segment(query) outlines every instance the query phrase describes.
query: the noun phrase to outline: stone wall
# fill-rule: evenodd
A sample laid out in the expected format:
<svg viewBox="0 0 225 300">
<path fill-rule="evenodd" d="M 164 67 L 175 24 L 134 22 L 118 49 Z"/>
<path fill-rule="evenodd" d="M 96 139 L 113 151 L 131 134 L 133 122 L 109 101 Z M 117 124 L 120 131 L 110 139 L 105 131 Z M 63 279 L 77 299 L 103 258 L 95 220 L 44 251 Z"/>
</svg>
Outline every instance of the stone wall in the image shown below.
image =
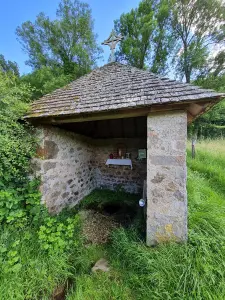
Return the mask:
<svg viewBox="0 0 225 300">
<path fill-rule="evenodd" d="M 58 213 L 63 207 L 68 205 L 73 206 L 86 195 L 90 193 L 94 189 L 96 185 L 93 166 L 91 162 L 94 150 L 88 138 L 65 131 L 52 126 L 53 127 L 47 127 L 39 128 L 40 144 L 37 153 L 38 158 L 33 159 L 33 168 L 37 176 L 41 176 L 41 184 L 40 188 L 42 195 L 42 202 L 45 202 L 50 212 Z"/>
<path fill-rule="evenodd" d="M 127 192 L 135 193 L 142 192 L 143 182 L 146 178 L 146 161 L 137 161 L 138 148 L 146 148 L 146 139 L 125 139 L 95 140 L 52 126 L 39 128 L 40 145 L 37 151 L 37 158 L 34 158 L 32 162 L 35 175 L 41 177 L 41 184 L 40 188 L 42 195 L 42 202 L 46 204 L 50 212 L 58 213 L 64 206 L 74 206 L 85 196 L 91 192 L 94 188 L 104 188 L 115 189 L 120 187 L 124 188 Z M 133 165 L 133 169 L 125 166 L 106 166 L 106 161 L 110 153 L 114 152 L 118 143 L 126 144 L 127 152 L 131 153 L 131 157 Z"/>
<path fill-rule="evenodd" d="M 93 161 L 96 171 L 96 176 L 97 186 L 114 190 L 122 186 L 124 190 L 131 193 L 138 193 L 142 192 L 143 187 L 143 183 L 147 175 L 147 171 L 146 160 L 141 161 L 137 159 L 138 155 L 138 149 L 142 149 L 147 147 L 147 143 L 146 139 L 140 139 L 129 138 L 125 139 L 113 139 L 95 140 L 95 149 Z M 126 147 L 126 151 L 131 154 L 133 169 L 131 170 L 130 166 L 112 166 L 114 165 L 107 166 L 105 163 L 108 158 L 110 153 L 114 153 L 117 148 L 117 145 L 123 143 Z"/>
<path fill-rule="evenodd" d="M 187 204 L 186 181 L 186 148 L 187 126 L 187 117 L 186 112 L 175 112 L 162 115 L 158 114 L 153 115 L 149 114 L 148 118 L 147 129 L 148 134 L 147 143 L 148 152 L 147 159 L 147 236 L 147 244 L 152 245 L 170 240 L 179 241 L 184 241 L 187 237 Z"/>
</svg>

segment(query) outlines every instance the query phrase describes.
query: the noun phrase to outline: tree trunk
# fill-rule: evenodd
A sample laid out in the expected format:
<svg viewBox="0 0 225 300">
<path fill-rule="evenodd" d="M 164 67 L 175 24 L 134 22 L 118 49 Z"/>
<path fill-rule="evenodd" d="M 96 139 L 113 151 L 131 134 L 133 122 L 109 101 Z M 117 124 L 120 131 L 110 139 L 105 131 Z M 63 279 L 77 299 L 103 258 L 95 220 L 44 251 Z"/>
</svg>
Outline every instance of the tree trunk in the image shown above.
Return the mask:
<svg viewBox="0 0 225 300">
<path fill-rule="evenodd" d="M 190 83 L 190 76 L 191 78 L 190 70 L 189 72 L 187 65 L 186 68 L 185 73 L 186 83 Z"/>
<path fill-rule="evenodd" d="M 190 83 L 191 74 L 189 65 L 188 64 L 188 48 L 187 41 L 184 41 L 184 70 L 186 81 L 186 83 Z"/>
</svg>

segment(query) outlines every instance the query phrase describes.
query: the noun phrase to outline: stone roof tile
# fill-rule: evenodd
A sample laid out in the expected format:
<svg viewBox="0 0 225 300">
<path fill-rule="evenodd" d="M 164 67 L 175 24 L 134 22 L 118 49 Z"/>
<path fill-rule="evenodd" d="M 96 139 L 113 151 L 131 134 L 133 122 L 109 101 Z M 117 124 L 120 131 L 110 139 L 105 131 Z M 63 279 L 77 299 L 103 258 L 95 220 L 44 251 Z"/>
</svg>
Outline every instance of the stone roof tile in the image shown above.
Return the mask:
<svg viewBox="0 0 225 300">
<path fill-rule="evenodd" d="M 97 112 L 129 108 L 150 106 L 156 104 L 162 104 L 194 101 L 208 99 L 217 100 L 225 96 L 224 94 L 214 92 L 214 91 L 200 88 L 191 84 L 187 84 L 179 82 L 142 70 L 129 66 L 118 63 L 111 63 L 94 70 L 90 73 L 74 81 L 65 87 L 56 90 L 52 93 L 45 96 L 33 102 L 30 109 L 25 118 L 31 118 L 46 117 L 62 115 L 75 115 L 83 113 Z"/>
</svg>

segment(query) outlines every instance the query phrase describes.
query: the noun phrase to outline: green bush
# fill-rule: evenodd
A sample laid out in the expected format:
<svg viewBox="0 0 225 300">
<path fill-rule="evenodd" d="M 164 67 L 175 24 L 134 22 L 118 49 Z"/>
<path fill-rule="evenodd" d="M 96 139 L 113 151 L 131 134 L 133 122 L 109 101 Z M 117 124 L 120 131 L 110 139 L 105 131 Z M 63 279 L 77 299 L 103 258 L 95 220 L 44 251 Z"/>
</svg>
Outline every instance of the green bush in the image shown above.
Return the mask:
<svg viewBox="0 0 225 300">
<path fill-rule="evenodd" d="M 30 217 L 37 217 L 40 206 L 40 194 L 38 190 L 39 182 L 36 180 L 30 181 L 29 177 L 30 171 L 30 159 L 35 153 L 37 143 L 33 128 L 29 125 L 23 122 L 19 121 L 25 112 L 31 96 L 32 90 L 29 85 L 21 84 L 16 77 L 10 74 L 0 72 L 0 224 L 11 224 L 16 223 L 16 226 L 23 227 L 27 222 L 31 222 Z"/>
</svg>

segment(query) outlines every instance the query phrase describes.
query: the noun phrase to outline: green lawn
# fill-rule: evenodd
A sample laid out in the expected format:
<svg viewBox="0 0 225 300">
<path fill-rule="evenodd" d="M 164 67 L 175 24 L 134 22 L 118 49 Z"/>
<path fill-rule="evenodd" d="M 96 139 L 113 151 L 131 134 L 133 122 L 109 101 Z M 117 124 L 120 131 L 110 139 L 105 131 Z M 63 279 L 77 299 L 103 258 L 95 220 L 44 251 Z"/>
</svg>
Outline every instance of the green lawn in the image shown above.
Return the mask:
<svg viewBox="0 0 225 300">
<path fill-rule="evenodd" d="M 66 299 L 75 300 L 142 299 L 225 299 L 225 141 L 212 141 L 196 144 L 197 156 L 195 160 L 190 159 L 190 153 L 188 149 L 188 161 L 189 239 L 187 245 L 169 244 L 151 248 L 146 247 L 138 230 L 138 220 L 134 221 L 135 226 L 126 229 L 120 228 L 113 232 L 111 242 L 104 246 L 86 246 L 83 240 L 76 221 L 74 226 L 68 218 L 73 219 L 76 212 L 64 213 L 60 216 L 50 218 L 60 220 L 41 229 L 31 225 L 21 228 L 14 226 L 5 226 L 1 228 L 0 237 L 0 265 L 2 269 L 0 273 L 0 295 L 1 300 L 22 299 L 49 299 L 54 289 L 69 279 L 70 283 Z M 106 258 L 110 261 L 111 272 L 102 274 L 91 274 L 91 267 L 101 256 Z M 84 202 L 89 205 L 96 200 L 99 206 L 102 198 L 105 202 L 108 194 L 109 199 L 113 194 L 105 192 L 95 192 Z M 71 233 L 73 241 L 61 247 L 53 247 L 54 243 L 58 245 L 64 241 L 57 237 L 66 235 L 63 223 L 75 232 Z M 45 230 L 46 234 L 40 237 L 40 233 Z M 118 193 L 118 199 L 122 195 Z"/>
</svg>

